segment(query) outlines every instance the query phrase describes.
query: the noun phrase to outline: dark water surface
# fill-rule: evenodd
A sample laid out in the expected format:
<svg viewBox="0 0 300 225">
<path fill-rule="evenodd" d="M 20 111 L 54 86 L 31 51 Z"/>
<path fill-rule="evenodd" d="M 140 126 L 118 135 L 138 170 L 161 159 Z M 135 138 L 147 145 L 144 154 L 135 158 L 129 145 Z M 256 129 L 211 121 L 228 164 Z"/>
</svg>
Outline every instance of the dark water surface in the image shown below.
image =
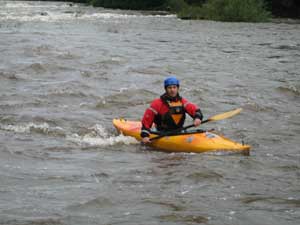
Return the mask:
<svg viewBox="0 0 300 225">
<path fill-rule="evenodd" d="M 204 224 L 287 225 L 300 223 L 300 154 L 299 150 L 300 118 L 300 24 L 270 23 L 257 24 L 245 23 L 224 23 L 208 21 L 182 21 L 173 16 L 157 16 L 125 11 L 96 9 L 80 5 L 52 2 L 24 2 L 0 1 L 0 224 L 122 224 L 126 225 L 179 224 Z M 150 101 L 162 93 L 162 82 L 167 74 L 175 74 L 181 79 L 181 95 L 201 106 L 203 113 L 207 117 L 242 106 L 245 110 L 234 118 L 205 125 L 205 128 L 214 128 L 227 137 L 250 144 L 253 148 L 250 156 L 230 154 L 170 154 L 146 150 L 134 140 L 117 134 L 111 123 L 113 118 L 140 119 Z"/>
</svg>

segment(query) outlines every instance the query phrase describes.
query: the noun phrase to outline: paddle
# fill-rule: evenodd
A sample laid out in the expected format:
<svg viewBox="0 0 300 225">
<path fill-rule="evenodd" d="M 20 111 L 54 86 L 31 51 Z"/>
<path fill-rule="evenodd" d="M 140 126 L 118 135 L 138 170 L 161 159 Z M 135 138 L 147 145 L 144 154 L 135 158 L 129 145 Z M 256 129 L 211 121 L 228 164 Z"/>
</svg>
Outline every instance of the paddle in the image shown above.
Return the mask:
<svg viewBox="0 0 300 225">
<path fill-rule="evenodd" d="M 238 114 L 242 111 L 242 108 L 240 108 L 220 114 L 213 116 L 201 122 L 201 124 L 207 123 L 208 122 L 221 120 L 226 119 Z M 188 128 L 194 127 L 194 124 L 192 124 L 187 126 L 186 126 L 172 131 L 163 133 L 158 135 L 158 136 L 151 138 L 150 137 L 150 141 L 152 141 L 163 137 L 166 136 L 172 135 L 177 133 L 183 130 L 190 129 Z M 157 134 L 156 131 L 155 134 Z"/>
</svg>

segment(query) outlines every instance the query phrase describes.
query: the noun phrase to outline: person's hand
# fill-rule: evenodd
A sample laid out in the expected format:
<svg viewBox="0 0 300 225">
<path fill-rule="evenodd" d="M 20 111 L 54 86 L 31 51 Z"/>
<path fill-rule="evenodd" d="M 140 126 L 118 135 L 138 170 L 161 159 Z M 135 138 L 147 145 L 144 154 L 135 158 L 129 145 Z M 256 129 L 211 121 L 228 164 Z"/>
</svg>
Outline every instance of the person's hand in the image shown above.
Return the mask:
<svg viewBox="0 0 300 225">
<path fill-rule="evenodd" d="M 147 144 L 151 142 L 149 137 L 146 137 L 142 138 L 142 143 Z"/>
<path fill-rule="evenodd" d="M 201 120 L 198 118 L 197 117 L 194 121 L 194 126 L 196 127 L 200 125 L 201 124 Z"/>
</svg>

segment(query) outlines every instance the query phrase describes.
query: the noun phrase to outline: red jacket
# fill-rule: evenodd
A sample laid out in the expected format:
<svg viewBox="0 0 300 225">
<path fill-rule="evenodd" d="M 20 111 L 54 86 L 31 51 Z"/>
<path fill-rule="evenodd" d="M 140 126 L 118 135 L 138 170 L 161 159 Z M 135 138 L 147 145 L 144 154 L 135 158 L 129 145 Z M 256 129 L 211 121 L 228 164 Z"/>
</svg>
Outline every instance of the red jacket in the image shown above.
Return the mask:
<svg viewBox="0 0 300 225">
<path fill-rule="evenodd" d="M 161 97 L 154 100 L 151 104 L 149 108 L 147 108 L 144 114 L 142 121 L 142 130 L 141 135 L 142 137 L 146 137 L 150 135 L 150 129 L 157 118 L 158 117 L 166 114 L 169 110 L 170 109 L 167 103 Z M 199 118 L 201 121 L 203 117 L 200 108 L 194 104 L 188 101 L 187 99 L 179 97 L 180 99 L 176 98 L 175 102 L 177 102 L 181 100 L 182 105 L 184 109 L 184 113 L 188 113 L 192 118 Z M 184 118 L 183 121 L 184 123 Z"/>
</svg>

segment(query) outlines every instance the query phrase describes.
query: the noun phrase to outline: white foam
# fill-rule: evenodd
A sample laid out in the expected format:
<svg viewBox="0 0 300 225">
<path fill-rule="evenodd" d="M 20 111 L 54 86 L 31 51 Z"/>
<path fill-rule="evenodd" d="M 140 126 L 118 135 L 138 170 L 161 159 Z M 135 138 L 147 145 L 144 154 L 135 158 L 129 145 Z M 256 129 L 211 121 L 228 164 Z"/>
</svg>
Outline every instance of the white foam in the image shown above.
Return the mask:
<svg viewBox="0 0 300 225">
<path fill-rule="evenodd" d="M 81 136 L 77 134 L 72 134 L 71 136 L 67 136 L 67 140 L 78 144 L 84 146 L 112 146 L 118 144 L 124 144 L 128 145 L 133 144 L 137 144 L 139 143 L 135 138 L 127 136 L 121 135 L 115 136 L 111 136 L 106 138 L 100 137 L 91 137 L 88 135 Z"/>
<path fill-rule="evenodd" d="M 0 17 L 0 20 L 15 20 L 25 22 L 37 21 L 48 22 L 53 22 L 65 20 L 70 20 L 74 18 L 75 18 L 75 16 L 71 14 L 49 14 L 48 12 L 48 15 L 16 15 L 12 14 L 12 15 L 9 14 L 3 17 Z"/>
<path fill-rule="evenodd" d="M 0 129 L 2 130 L 11 131 L 18 133 L 30 133 L 31 129 L 36 129 L 40 130 L 44 133 L 46 133 L 48 132 L 50 127 L 49 124 L 45 123 L 39 124 L 31 123 L 27 123 L 29 124 L 15 125 L 0 125 Z"/>
<path fill-rule="evenodd" d="M 100 19 L 124 19 L 139 18 L 143 18 L 141 17 L 148 18 L 170 18 L 175 17 L 177 16 L 172 14 L 168 15 L 146 15 L 128 14 L 110 13 L 103 13 L 103 12 L 101 13 L 85 14 L 80 17 L 80 18 L 87 19 L 91 19 L 95 18 Z"/>
<path fill-rule="evenodd" d="M 110 136 L 109 134 L 103 126 L 99 124 L 96 124 L 88 129 L 90 132 L 82 136 L 78 135 L 79 134 L 74 134 L 67 136 L 67 140 L 74 142 L 80 145 L 87 146 L 110 146 L 118 144 L 127 144 L 125 145 L 135 144 L 139 143 L 135 138 L 122 135 L 114 136 Z"/>
<path fill-rule="evenodd" d="M 123 14 L 107 13 L 103 13 L 85 14 L 81 15 L 76 13 L 60 13 L 54 14 L 48 11 L 46 15 L 25 15 L 7 14 L 4 16 L 0 17 L 0 20 L 15 20 L 25 22 L 35 21 L 50 22 L 64 21 L 67 20 L 67 21 L 74 20 L 88 20 L 92 19 L 95 20 L 100 19 L 104 20 L 119 19 L 130 19 L 134 18 L 151 17 L 175 17 L 175 15 L 167 15 L 163 16 L 157 15 L 137 15 Z"/>
<path fill-rule="evenodd" d="M 102 125 L 98 124 L 97 124 L 92 127 L 88 129 L 92 130 L 96 135 L 102 136 L 100 137 L 108 138 L 109 136 L 109 135 L 106 130 Z"/>
<path fill-rule="evenodd" d="M 137 144 L 139 143 L 135 138 L 127 136 L 122 135 L 114 136 L 110 136 L 110 135 L 103 126 L 99 124 L 96 124 L 88 129 L 90 132 L 82 136 L 76 134 L 66 135 L 67 140 L 78 144 L 84 146 L 110 146 L 118 144 L 123 144 L 128 145 L 133 144 Z M 30 133 L 34 130 L 46 134 L 50 133 L 55 130 L 60 132 L 65 135 L 65 130 L 64 132 L 62 128 L 58 127 L 51 128 L 48 123 L 44 123 L 38 124 L 31 122 L 26 124 L 14 125 L 11 124 L 7 125 L 0 125 L 0 130 L 10 131 L 17 133 Z"/>
<path fill-rule="evenodd" d="M 30 123 L 22 124 L 12 124 L 4 125 L 0 124 L 0 130 L 8 131 L 18 133 L 41 133 L 46 135 L 65 136 L 66 136 L 66 133 L 64 129 L 60 127 L 56 126 L 57 127 L 49 127 L 51 126 L 47 123 L 46 122 L 38 124 L 31 122 Z"/>
<path fill-rule="evenodd" d="M 25 22 L 35 21 L 50 22 L 64 21 L 79 20 L 101 20 L 105 21 L 110 20 L 108 21 L 114 20 L 118 21 L 121 20 L 141 18 L 170 18 L 177 16 L 173 14 L 165 15 L 153 15 L 131 14 L 122 13 L 102 12 L 88 13 L 83 11 L 81 12 L 76 11 L 65 13 L 61 6 L 57 5 L 51 5 L 51 7 L 45 7 L 45 5 L 40 5 L 41 9 L 30 9 L 38 6 L 31 5 L 27 5 L 22 3 L 8 4 L 3 7 L 7 9 L 11 8 L 15 8 L 15 9 L 1 13 L 0 9 L 0 20 L 4 21 L 7 20 L 15 20 Z M 57 9 L 54 8 L 59 8 L 59 12 Z"/>
<path fill-rule="evenodd" d="M 31 8 L 53 8 L 70 7 L 70 5 L 66 3 L 62 3 L 58 4 L 54 2 L 43 2 L 41 5 L 40 2 L 32 2 L 14 1 L 9 1 L 4 4 L 5 9 L 6 8 L 18 8 L 16 9 L 24 8 L 22 9 L 26 8 L 30 9 Z M 78 7 L 78 5 L 74 4 L 72 4 L 72 7 Z"/>
</svg>

